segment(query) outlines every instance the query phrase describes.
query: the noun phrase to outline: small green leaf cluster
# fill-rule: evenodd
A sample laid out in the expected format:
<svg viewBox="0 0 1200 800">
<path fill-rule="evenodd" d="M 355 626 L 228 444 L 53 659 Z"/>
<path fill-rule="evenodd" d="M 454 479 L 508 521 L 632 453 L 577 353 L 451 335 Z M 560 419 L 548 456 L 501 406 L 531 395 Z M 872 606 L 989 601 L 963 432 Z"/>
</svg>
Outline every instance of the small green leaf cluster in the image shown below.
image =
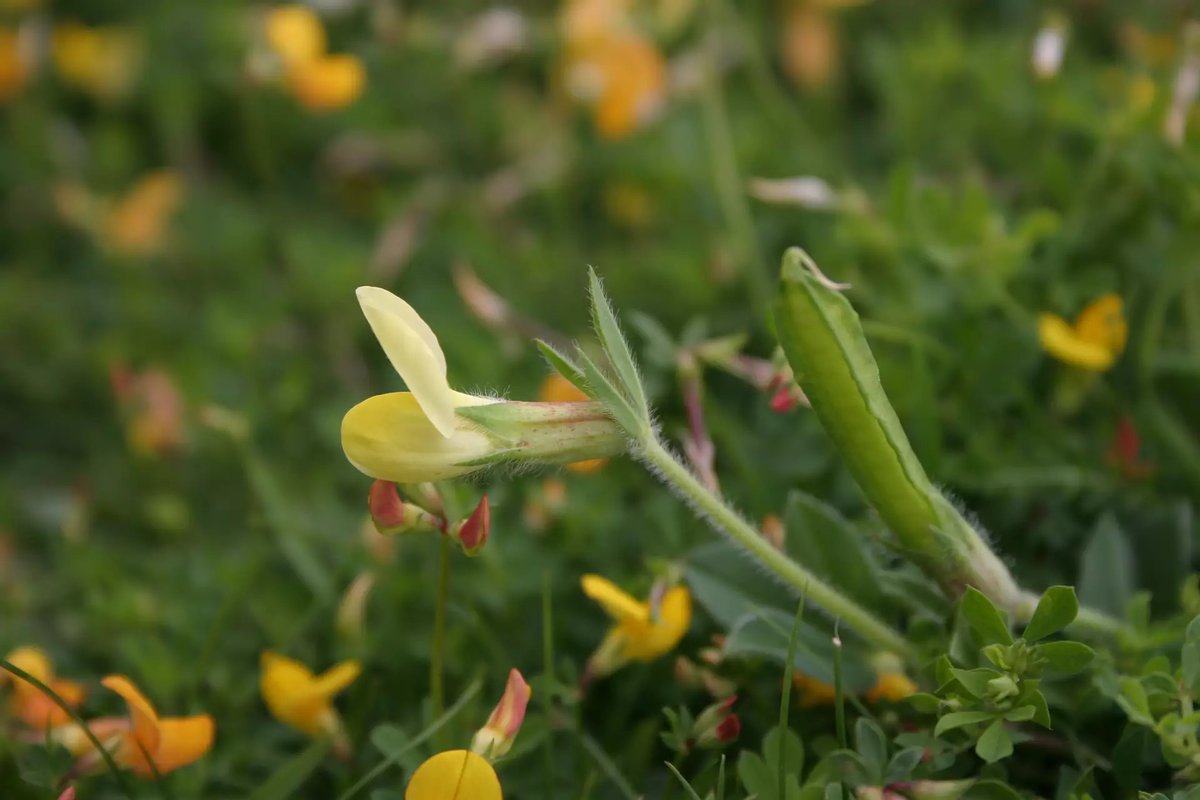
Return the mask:
<svg viewBox="0 0 1200 800">
<path fill-rule="evenodd" d="M 1133 724 L 1150 729 L 1159 740 L 1162 755 L 1167 764 L 1177 771 L 1177 777 L 1182 781 L 1200 781 L 1200 710 L 1196 710 L 1196 701 L 1200 694 L 1200 616 L 1196 616 L 1187 626 L 1178 668 L 1172 670 L 1170 661 L 1165 655 L 1157 656 L 1145 664 L 1139 676 L 1119 676 L 1114 698 Z"/>
<path fill-rule="evenodd" d="M 959 605 L 960 626 L 967 629 L 950 650 L 961 655 L 966 648 L 961 645 L 967 635 L 978 646 L 976 662 L 991 664 L 972 668 L 956 667 L 948 654 L 940 657 L 935 665 L 938 693 L 915 695 L 910 701 L 920 710 L 940 716 L 933 732 L 938 738 L 957 730 L 967 734 L 978 756 L 989 764 L 1008 757 L 1013 753 L 1014 736 L 1010 726 L 1028 721 L 1049 729 L 1051 721 L 1046 699 L 1040 688 L 1042 674 L 1068 675 L 1081 671 L 1091 663 L 1095 653 L 1083 643 L 1071 641 L 1043 641 L 1072 623 L 1078 612 L 1078 602 L 1072 587 L 1057 586 L 1049 588 L 1042 596 L 1022 636 L 1014 638 L 1008 620 L 983 593 L 968 587 Z"/>
</svg>

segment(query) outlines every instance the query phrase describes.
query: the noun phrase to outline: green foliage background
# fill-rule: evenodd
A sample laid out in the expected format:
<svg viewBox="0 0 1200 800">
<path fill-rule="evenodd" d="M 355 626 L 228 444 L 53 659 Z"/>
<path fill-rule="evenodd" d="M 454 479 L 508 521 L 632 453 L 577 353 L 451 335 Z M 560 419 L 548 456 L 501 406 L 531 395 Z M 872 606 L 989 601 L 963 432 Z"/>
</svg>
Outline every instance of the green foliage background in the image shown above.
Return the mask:
<svg viewBox="0 0 1200 800">
<path fill-rule="evenodd" d="M 619 310 L 650 315 L 673 333 L 698 324 L 714 334 L 749 331 L 751 352 L 768 357 L 774 342 L 751 286 L 769 283 L 782 248 L 801 243 L 833 278 L 850 282 L 892 399 L 931 477 L 969 505 L 1025 584 L 1076 583 L 1082 598 L 1120 613 L 1134 590 L 1152 590 L 1155 614 L 1173 613 L 1194 559 L 1193 505 L 1200 490 L 1200 267 L 1200 167 L 1194 129 L 1182 147 L 1165 142 L 1161 127 L 1182 53 L 1154 60 L 1128 46 L 1131 25 L 1181 40 L 1186 3 L 1057 3 L 1072 25 L 1063 71 L 1049 82 L 1032 77 L 1028 50 L 1049 6 L 1031 2 L 879 2 L 836 12 L 843 56 L 832 84 L 800 92 L 778 68 L 779 7 L 764 3 L 700 5 L 681 29 L 658 39 L 678 64 L 699 57 L 714 30 L 727 57 L 719 88 L 733 149 L 705 113 L 703 90 L 670 97 L 661 117 L 624 141 L 605 141 L 553 86 L 558 42 L 552 3 L 518 4 L 533 26 L 530 47 L 482 71 L 455 66 L 453 44 L 480 9 L 475 3 L 360 4 L 328 19 L 333 49 L 358 54 L 367 64 L 368 90 L 351 108 L 319 117 L 244 74 L 256 7 L 224 0 L 195 3 L 53 2 L 38 13 L 51 20 L 130 25 L 143 35 L 144 61 L 131 98 L 109 105 L 78 94 L 46 68 L 0 110 L 0 558 L 0 646 L 43 645 L 66 676 L 132 675 L 165 711 L 210 710 L 219 735 L 212 755 L 169 779 L 170 797 L 246 797 L 305 743 L 268 717 L 257 694 L 258 652 L 275 647 L 318 667 L 352 655 L 368 669 L 340 704 L 357 748 L 352 764 L 324 763 L 295 797 L 335 797 L 379 759 L 368 732 L 386 721 L 413 735 L 425 726 L 436 546 L 403 539 L 370 599 L 365 638 L 349 643 L 334 636 L 333 614 L 343 588 L 372 562 L 360 539 L 368 481 L 344 461 L 337 436 L 341 413 L 368 394 L 400 388 L 353 301 L 356 285 L 378 282 L 408 299 L 440 334 L 454 386 L 534 396 L 546 369 L 529 343 L 500 340 L 468 315 L 451 284 L 451 266 L 465 261 L 519 312 L 571 337 L 586 337 L 586 265 L 598 267 Z M 648 588 L 647 565 L 710 540 L 711 533 L 633 464 L 617 460 L 596 476 L 565 475 L 569 503 L 544 531 L 531 531 L 522 510 L 539 496 L 542 476 L 488 475 L 462 491 L 465 499 L 486 487 L 494 506 L 493 540 L 480 558 L 454 565 L 448 671 L 451 698 L 478 677 L 484 688 L 450 725 L 460 743 L 485 717 L 511 666 L 543 676 L 543 600 L 552 604 L 555 671 L 569 683 L 604 632 L 604 616 L 578 592 L 579 575 L 599 571 L 638 591 Z M 753 518 L 782 511 L 787 489 L 797 486 L 866 521 L 863 502 L 810 413 L 773 414 L 764 396 L 724 375 L 708 377 L 705 403 L 725 492 Z M 704 702 L 675 684 L 668 660 L 627 670 L 596 687 L 578 710 L 585 730 L 637 791 L 662 795 L 661 706 Z M 119 259 L 58 217 L 53 190 L 68 179 L 116 195 L 146 171 L 168 166 L 185 176 L 186 198 L 164 253 L 142 260 Z M 1106 290 L 1124 297 L 1131 335 L 1126 353 L 1069 414 L 1054 404 L 1065 369 L 1039 350 L 1035 315 L 1049 310 L 1069 317 Z M 108 374 L 116 363 L 166 369 L 187 398 L 187 444 L 176 457 L 149 458 L 130 452 Z M 555 732 L 553 793 L 534 753 L 501 770 L 508 797 L 619 796 L 573 732 Z M 743 177 L 817 175 L 865 200 L 864 212 L 812 212 L 758 203 L 719 182 L 722 162 Z M 746 666 L 740 709 L 752 741 L 772 722 L 778 702 L 776 666 Z M 1123 416 L 1138 429 L 1152 476 L 1129 481 L 1105 457 Z M 682 410 L 671 366 L 642 357 L 667 433 L 682 431 Z M 504 209 L 487 200 L 496 173 L 535 165 L 547 177 Z M 50 797 L 19 778 L 32 755 L 14 744 L 0 767 L 5 797 Z M 199 421 L 209 403 L 243 414 L 252 432 L 245 448 Z M 1075 709 L 1102 747 L 1114 744 L 1121 717 L 1083 696 Z M 400 221 L 416 232 L 405 262 L 383 267 L 374 256 L 383 232 Z M 613 191 L 637 192 L 648 210 L 634 221 L 613 212 Z M 719 627 L 702 613 L 680 652 L 694 654 Z M 1050 766 L 1012 779 L 1048 793 L 1056 780 Z M 96 778 L 82 797 L 119 797 L 110 778 Z M 377 21 L 385 6 L 401 16 L 395 35 L 383 38 Z M 89 707 L 114 712 L 120 706 L 97 689 Z M 823 710 L 798 724 L 831 733 Z M 1139 80 L 1155 87 L 1148 105 L 1133 102 Z M 404 783 L 395 770 L 372 786 L 396 790 Z M 546 720 L 536 718 L 525 735 L 539 744 Z"/>
</svg>

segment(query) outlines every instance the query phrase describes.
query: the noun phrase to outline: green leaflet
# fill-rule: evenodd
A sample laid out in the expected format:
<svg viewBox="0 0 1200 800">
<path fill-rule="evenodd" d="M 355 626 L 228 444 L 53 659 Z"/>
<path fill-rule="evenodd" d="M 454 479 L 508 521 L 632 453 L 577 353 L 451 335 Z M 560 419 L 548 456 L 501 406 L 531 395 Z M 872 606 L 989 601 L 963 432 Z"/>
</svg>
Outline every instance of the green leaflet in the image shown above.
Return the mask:
<svg viewBox="0 0 1200 800">
<path fill-rule="evenodd" d="M 903 545 L 924 561 L 941 562 L 946 554 L 935 538 L 942 526 L 933 497 L 937 494 L 913 451 L 882 386 L 877 365 L 864 336 L 859 318 L 845 297 L 823 281 L 810 258 L 799 248 L 790 248 L 784 255 L 779 295 L 774 308 L 777 334 L 786 355 L 813 408 L 842 455 L 861 489 Z"/>
</svg>

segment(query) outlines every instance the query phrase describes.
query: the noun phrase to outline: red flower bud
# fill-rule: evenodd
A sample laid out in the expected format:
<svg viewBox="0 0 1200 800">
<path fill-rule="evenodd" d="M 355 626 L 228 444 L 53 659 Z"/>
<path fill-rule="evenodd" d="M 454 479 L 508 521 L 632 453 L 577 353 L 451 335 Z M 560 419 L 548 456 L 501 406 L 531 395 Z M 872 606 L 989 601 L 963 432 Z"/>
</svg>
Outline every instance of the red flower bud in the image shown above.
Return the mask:
<svg viewBox="0 0 1200 800">
<path fill-rule="evenodd" d="M 490 529 L 490 512 L 487 495 L 484 495 L 470 516 L 459 525 L 454 533 L 454 537 L 459 543 L 465 553 L 470 556 L 476 555 L 481 550 L 488 540 Z"/>
</svg>

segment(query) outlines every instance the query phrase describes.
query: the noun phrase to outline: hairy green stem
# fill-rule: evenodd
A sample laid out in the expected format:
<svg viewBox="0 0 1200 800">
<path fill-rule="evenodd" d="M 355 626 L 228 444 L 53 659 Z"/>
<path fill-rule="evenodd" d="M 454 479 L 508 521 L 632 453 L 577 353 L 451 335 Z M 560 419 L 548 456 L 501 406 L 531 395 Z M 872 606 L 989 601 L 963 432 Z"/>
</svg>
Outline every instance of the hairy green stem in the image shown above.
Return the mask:
<svg viewBox="0 0 1200 800">
<path fill-rule="evenodd" d="M 664 482 L 673 488 L 720 531 L 724 533 L 780 580 L 821 607 L 830 615 L 841 620 L 875 648 L 894 653 L 910 661 L 916 658 L 914 650 L 904 637 L 873 614 L 823 581 L 808 570 L 776 549 L 753 527 L 711 491 L 655 437 L 649 437 L 641 445 L 639 455 Z"/>
</svg>

